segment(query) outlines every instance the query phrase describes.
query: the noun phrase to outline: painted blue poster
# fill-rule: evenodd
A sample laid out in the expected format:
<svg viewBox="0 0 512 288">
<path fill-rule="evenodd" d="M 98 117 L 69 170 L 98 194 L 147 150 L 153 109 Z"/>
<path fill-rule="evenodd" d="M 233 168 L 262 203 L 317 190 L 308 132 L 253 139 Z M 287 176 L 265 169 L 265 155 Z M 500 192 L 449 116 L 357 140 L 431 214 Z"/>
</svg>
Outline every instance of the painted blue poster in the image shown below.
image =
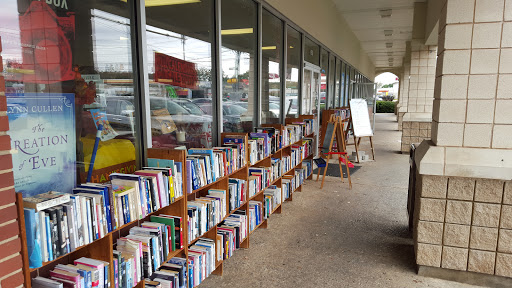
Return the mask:
<svg viewBox="0 0 512 288">
<path fill-rule="evenodd" d="M 24 197 L 31 196 L 50 191 L 71 192 L 76 183 L 76 150 L 74 94 L 20 93 L 18 94 L 6 94 L 7 102 L 7 112 L 10 128 L 8 133 L 11 138 L 11 143 L 15 190 L 23 193 Z"/>
</svg>

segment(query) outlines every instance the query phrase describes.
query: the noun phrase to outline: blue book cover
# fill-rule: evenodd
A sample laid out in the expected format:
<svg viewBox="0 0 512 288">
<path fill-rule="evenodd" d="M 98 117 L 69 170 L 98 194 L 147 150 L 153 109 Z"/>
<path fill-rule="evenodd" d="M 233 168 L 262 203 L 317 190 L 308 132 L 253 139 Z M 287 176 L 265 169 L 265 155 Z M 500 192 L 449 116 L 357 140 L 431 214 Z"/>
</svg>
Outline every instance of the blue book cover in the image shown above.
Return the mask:
<svg viewBox="0 0 512 288">
<path fill-rule="evenodd" d="M 56 93 L 18 93 L 14 94 L 6 93 L 7 113 L 10 128 L 7 133 L 11 139 L 11 148 L 17 152 L 12 154 L 13 172 L 16 192 L 23 192 L 23 197 L 33 196 L 46 191 L 70 191 L 76 184 L 76 142 L 75 119 L 75 95 L 71 93 L 60 94 Z"/>
<path fill-rule="evenodd" d="M 147 159 L 148 163 L 148 167 L 154 167 L 169 168 L 173 168 L 174 164 L 174 160 L 164 159 L 149 158 Z"/>
<path fill-rule="evenodd" d="M 50 261 L 54 259 L 52 245 L 51 231 L 50 224 L 50 218 L 48 214 L 46 212 L 45 215 L 45 226 L 46 232 L 47 238 L 46 236 L 47 241 L 46 246 L 47 244 L 47 248 L 49 255 L 49 259 Z"/>
<path fill-rule="evenodd" d="M 199 189 L 199 182 L 198 178 L 197 171 L 198 164 L 197 159 L 191 159 L 192 172 L 193 190 Z"/>
<path fill-rule="evenodd" d="M 212 149 L 189 149 L 188 152 L 189 155 L 208 155 L 209 157 L 210 162 L 209 165 L 211 170 L 212 176 L 212 181 L 215 182 L 217 178 L 214 167 L 215 163 L 214 162 L 214 154 Z"/>
<path fill-rule="evenodd" d="M 41 247 L 39 246 L 40 240 L 39 241 L 40 234 L 38 228 L 39 224 L 39 219 L 36 219 L 36 214 L 34 209 L 24 208 L 25 225 L 26 233 L 27 248 L 29 261 L 29 268 L 38 268 L 42 266 L 42 258 Z"/>
<path fill-rule="evenodd" d="M 131 222 L 131 216 L 129 212 L 129 208 L 128 195 L 125 195 L 121 196 L 123 207 L 123 211 L 124 215 L 125 223 L 127 223 Z"/>
<path fill-rule="evenodd" d="M 119 288 L 119 281 L 118 283 L 119 276 L 118 263 L 118 259 L 116 258 L 113 259 L 114 277 L 114 288 Z M 87 287 L 90 288 L 92 287 Z"/>
</svg>

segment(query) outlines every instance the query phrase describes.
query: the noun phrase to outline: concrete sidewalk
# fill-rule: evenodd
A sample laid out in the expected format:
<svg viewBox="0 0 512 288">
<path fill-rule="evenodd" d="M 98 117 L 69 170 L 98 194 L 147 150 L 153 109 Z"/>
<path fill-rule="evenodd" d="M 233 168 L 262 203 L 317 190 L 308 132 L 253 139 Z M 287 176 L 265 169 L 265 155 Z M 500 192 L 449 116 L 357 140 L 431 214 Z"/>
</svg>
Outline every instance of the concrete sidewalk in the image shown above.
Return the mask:
<svg viewBox="0 0 512 288">
<path fill-rule="evenodd" d="M 353 190 L 348 190 L 348 183 L 342 184 L 339 178 L 330 177 L 326 178 L 324 189 L 320 190 L 320 182 L 307 181 L 302 191 L 294 194 L 293 201 L 284 203 L 282 214 L 275 214 L 270 217 L 267 229 L 259 229 L 250 236 L 250 249 L 236 251 L 234 256 L 224 262 L 224 277 L 212 275 L 202 283 L 200 287 L 348 287 L 476 287 L 459 283 L 424 277 L 416 275 L 413 242 L 408 231 L 406 210 L 408 177 L 408 155 L 400 155 L 400 137 L 394 115 L 390 114 L 377 115 L 377 125 L 374 139 L 376 147 L 376 162 L 367 162 L 362 164 L 362 168 L 353 175 Z M 362 147 L 370 154 L 369 145 L 362 143 Z"/>
</svg>

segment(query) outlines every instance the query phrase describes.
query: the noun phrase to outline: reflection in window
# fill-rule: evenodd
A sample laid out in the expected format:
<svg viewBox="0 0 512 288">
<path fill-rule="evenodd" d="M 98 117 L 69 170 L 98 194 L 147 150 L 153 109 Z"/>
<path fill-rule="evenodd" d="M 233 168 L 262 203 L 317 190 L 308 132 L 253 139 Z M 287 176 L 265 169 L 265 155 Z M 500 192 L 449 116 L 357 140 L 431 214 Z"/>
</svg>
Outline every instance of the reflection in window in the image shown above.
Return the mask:
<svg viewBox="0 0 512 288">
<path fill-rule="evenodd" d="M 146 7 L 146 22 L 147 54 L 149 65 L 149 95 L 151 119 L 152 143 L 153 147 L 164 147 L 171 148 L 184 145 L 188 148 L 199 147 L 212 147 L 211 131 L 213 122 L 212 111 L 211 47 L 210 40 L 212 28 L 211 21 L 212 1 L 200 1 L 202 2 L 174 5 L 166 5 L 150 7 Z"/>
<path fill-rule="evenodd" d="M 256 85 L 256 79 L 255 75 L 256 69 L 255 59 L 257 43 L 256 31 L 257 21 L 257 6 L 255 2 L 251 0 L 223 0 L 221 7 L 222 48 L 221 52 L 222 66 L 223 116 L 223 132 L 252 132 L 256 109 L 256 97 L 255 93 Z M 243 106 L 247 102 L 247 108 L 243 110 L 227 107 L 233 105 Z M 226 113 L 226 108 L 231 112 Z"/>
<path fill-rule="evenodd" d="M 299 109 L 298 95 L 299 91 L 299 71 L 301 55 L 301 34 L 296 30 L 288 26 L 287 31 L 287 56 L 286 79 L 285 104 L 285 117 L 298 117 Z"/>
<path fill-rule="evenodd" d="M 321 51 L 321 77 L 320 98 L 320 109 L 321 111 L 325 109 L 326 108 L 327 88 L 328 80 L 327 82 L 328 76 L 328 70 L 329 54 L 327 50 L 323 49 Z"/>
<path fill-rule="evenodd" d="M 266 10 L 263 10 L 262 15 L 262 73 L 262 78 L 263 86 L 262 97 L 261 124 L 280 123 L 280 101 L 282 92 L 281 89 L 281 77 L 280 73 L 282 60 L 283 36 L 283 22 Z"/>
<path fill-rule="evenodd" d="M 328 84 L 329 82 L 329 90 L 328 88 L 329 96 L 329 101 L 328 99 L 329 107 L 331 110 L 334 106 L 335 86 L 335 56 L 331 54 L 329 58 L 329 71 L 328 75 L 329 79 Z"/>
<path fill-rule="evenodd" d="M 340 93 L 341 75 L 341 61 L 338 57 L 336 60 L 336 73 L 335 78 L 336 76 L 335 93 L 335 97 L 334 106 L 335 108 L 339 107 L 340 99 Z"/>
<path fill-rule="evenodd" d="M 12 148 L 18 152 L 13 155 L 15 190 L 29 196 L 52 190 L 70 193 L 75 184 L 85 182 L 92 156 L 96 153 L 91 181 L 104 182 L 108 180 L 104 172 L 121 168 L 134 170 L 135 166 L 135 134 L 132 105 L 122 105 L 110 98 L 122 97 L 130 103 L 134 100 L 132 73 L 129 11 L 127 2 L 93 0 L 74 5 L 68 1 L 59 6 L 47 3 L 52 1 L 0 0 L 0 33 L 1 59 L 4 69 L 5 91 L 0 87 L 6 96 Z M 99 124 L 103 127 L 98 148 L 94 151 L 94 144 Z"/>
<path fill-rule="evenodd" d="M 343 61 L 341 67 L 341 85 L 340 90 L 341 88 L 340 97 L 340 102 L 339 106 L 341 107 L 345 105 L 346 100 L 345 93 L 345 64 Z"/>
<path fill-rule="evenodd" d="M 307 37 L 306 36 L 305 41 L 304 60 L 317 66 L 320 66 L 320 46 L 311 40 Z"/>
</svg>

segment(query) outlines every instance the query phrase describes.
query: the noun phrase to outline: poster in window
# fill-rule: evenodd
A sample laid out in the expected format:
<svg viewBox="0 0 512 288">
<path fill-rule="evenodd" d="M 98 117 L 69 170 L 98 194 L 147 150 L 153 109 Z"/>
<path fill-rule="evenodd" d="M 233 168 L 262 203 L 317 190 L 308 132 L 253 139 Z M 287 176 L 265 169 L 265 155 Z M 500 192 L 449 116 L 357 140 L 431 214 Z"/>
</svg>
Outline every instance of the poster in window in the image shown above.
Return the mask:
<svg viewBox="0 0 512 288">
<path fill-rule="evenodd" d="M 70 192 L 76 184 L 75 172 L 76 162 L 75 109 L 74 94 L 70 93 L 61 94 L 29 93 L 7 94 L 7 112 L 10 129 L 8 133 L 11 139 L 13 170 L 16 192 L 22 192 L 24 197 L 31 196 L 50 191 Z"/>
</svg>

